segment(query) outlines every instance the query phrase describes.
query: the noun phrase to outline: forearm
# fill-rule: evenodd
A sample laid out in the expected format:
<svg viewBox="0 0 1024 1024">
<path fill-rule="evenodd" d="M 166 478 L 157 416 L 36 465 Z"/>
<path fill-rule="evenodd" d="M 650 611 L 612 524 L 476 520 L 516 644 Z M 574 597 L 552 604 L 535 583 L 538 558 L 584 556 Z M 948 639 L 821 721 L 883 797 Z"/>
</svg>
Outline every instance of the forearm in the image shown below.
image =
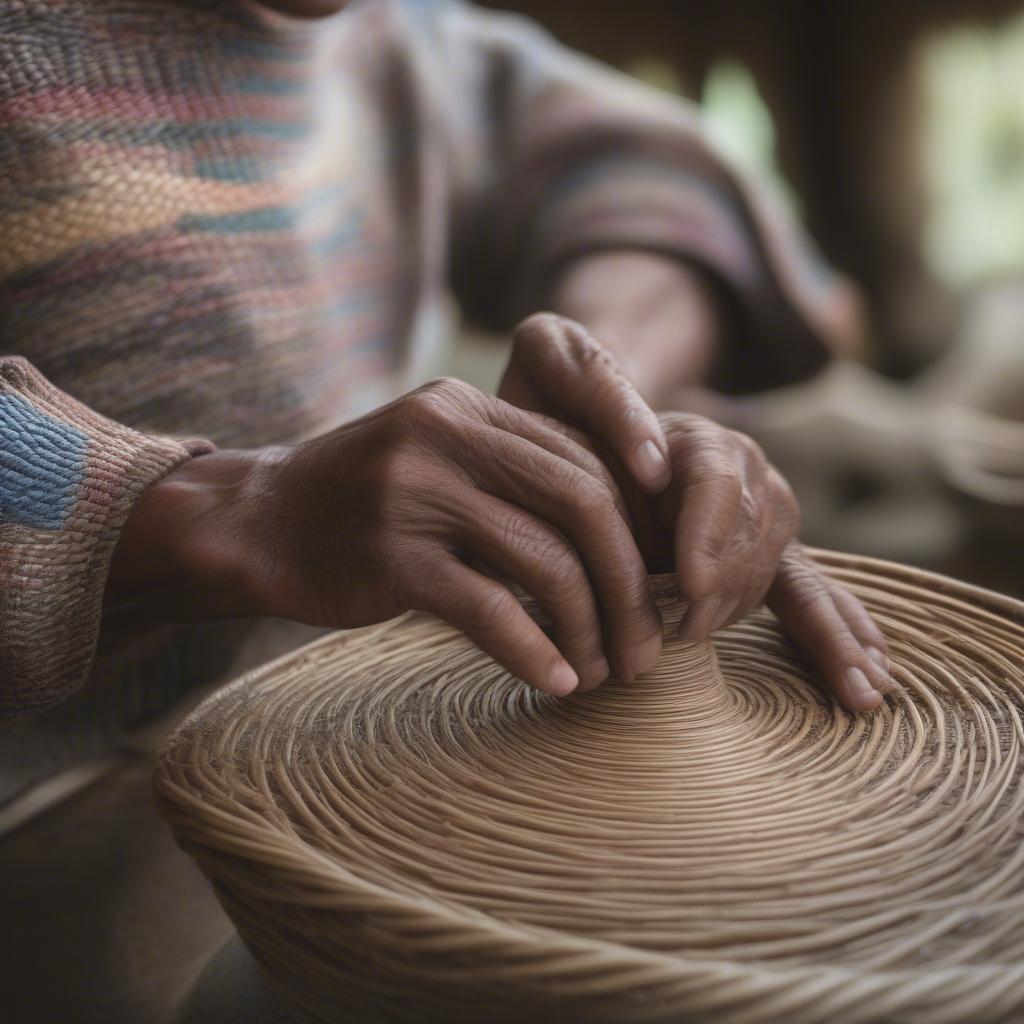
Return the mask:
<svg viewBox="0 0 1024 1024">
<path fill-rule="evenodd" d="M 683 261 L 657 253 L 634 250 L 602 250 L 573 260 L 561 271 L 548 292 L 547 303 L 554 311 L 583 323 L 598 340 L 613 353 L 625 373 L 653 408 L 664 407 L 669 397 L 680 389 L 704 383 L 725 340 L 724 318 L 719 299 L 704 276 Z"/>
</svg>

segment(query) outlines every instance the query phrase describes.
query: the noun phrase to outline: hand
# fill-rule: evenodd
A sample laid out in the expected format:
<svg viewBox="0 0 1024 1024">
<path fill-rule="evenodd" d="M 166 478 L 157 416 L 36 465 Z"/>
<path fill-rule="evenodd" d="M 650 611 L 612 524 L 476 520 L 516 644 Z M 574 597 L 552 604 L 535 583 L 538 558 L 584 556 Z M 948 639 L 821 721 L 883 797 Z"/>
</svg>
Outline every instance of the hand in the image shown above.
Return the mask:
<svg viewBox="0 0 1024 1024">
<path fill-rule="evenodd" d="M 674 561 L 682 593 L 691 603 L 679 627 L 679 637 L 696 642 L 742 617 L 766 601 L 788 633 L 811 655 L 831 688 L 849 711 L 866 711 L 878 706 L 890 685 L 884 636 L 859 601 L 847 590 L 824 575 L 794 540 L 799 526 L 799 507 L 788 485 L 752 440 L 694 414 L 664 413 L 659 417 L 669 445 L 673 476 L 671 487 L 648 505 L 647 514 L 627 490 L 642 549 L 653 568 Z"/>
<path fill-rule="evenodd" d="M 655 495 L 669 484 L 668 446 L 656 415 L 619 368 L 612 356 L 582 325 L 552 313 L 538 313 L 522 322 L 514 332 L 510 359 L 497 391 L 500 398 L 522 409 L 538 412 L 583 430 L 611 451 L 642 491 Z"/>
<path fill-rule="evenodd" d="M 671 487 L 649 504 L 646 514 L 627 487 L 626 492 L 635 520 L 640 547 L 652 567 L 674 564 L 682 594 L 691 603 L 679 626 L 678 636 L 696 643 L 760 605 L 774 580 L 784 552 L 797 534 L 800 521 L 799 507 L 791 489 L 754 441 L 701 416 L 683 413 L 663 413 L 659 418 L 668 441 L 672 471 Z"/>
<path fill-rule="evenodd" d="M 882 694 L 892 689 L 884 635 L 859 600 L 843 586 L 826 576 L 798 544 L 791 544 L 782 557 L 777 574 L 767 595 L 767 603 L 787 632 L 813 659 L 842 704 L 851 711 L 869 711 L 881 705 Z"/>
<path fill-rule="evenodd" d="M 581 325 L 554 314 L 538 314 L 525 320 L 515 332 L 511 360 L 499 387 L 499 395 L 521 407 L 536 410 L 580 426 L 618 458 L 608 462 L 626 495 L 649 563 L 656 566 L 673 557 L 682 592 L 692 602 L 680 628 L 680 636 L 696 642 L 760 605 L 774 578 L 784 550 L 797 534 L 800 510 L 791 489 L 752 440 L 699 415 L 671 413 L 656 416 L 605 349 Z M 647 459 L 655 448 L 660 460 Z M 648 499 L 661 491 L 651 506 Z"/>
<path fill-rule="evenodd" d="M 336 431 L 295 447 L 250 453 L 216 453 L 188 462 L 141 496 L 118 547 L 108 600 L 131 601 L 133 592 L 180 593 L 186 614 L 226 588 L 231 593 L 219 613 L 275 615 L 319 625 L 353 627 L 385 620 L 411 608 L 432 612 L 460 629 L 511 672 L 540 689 L 559 695 L 600 683 L 609 673 L 608 656 L 625 679 L 651 668 L 660 653 L 663 629 L 615 483 L 597 456 L 539 418 L 454 380 L 429 385 Z M 532 595 L 554 623 L 553 643 L 494 574 L 515 582 Z M 163 564 L 163 582 L 154 587 L 154 566 Z M 147 567 L 148 581 L 137 576 L 137 567 Z"/>
<path fill-rule="evenodd" d="M 546 312 L 528 318 L 515 331 L 511 358 L 498 390 L 499 395 L 523 408 L 539 411 L 587 430 L 602 449 L 616 456 L 606 461 L 630 500 L 632 514 L 653 565 L 673 554 L 682 590 L 692 601 L 680 634 L 695 642 L 760 604 L 774 577 L 783 550 L 796 534 L 800 511 L 790 488 L 752 440 L 698 415 L 670 413 L 657 417 L 601 344 L 578 323 Z M 650 530 L 652 509 L 660 529 L 660 539 Z M 646 508 L 646 499 L 661 492 L 651 508 Z M 651 544 L 662 549 L 655 556 Z"/>
</svg>

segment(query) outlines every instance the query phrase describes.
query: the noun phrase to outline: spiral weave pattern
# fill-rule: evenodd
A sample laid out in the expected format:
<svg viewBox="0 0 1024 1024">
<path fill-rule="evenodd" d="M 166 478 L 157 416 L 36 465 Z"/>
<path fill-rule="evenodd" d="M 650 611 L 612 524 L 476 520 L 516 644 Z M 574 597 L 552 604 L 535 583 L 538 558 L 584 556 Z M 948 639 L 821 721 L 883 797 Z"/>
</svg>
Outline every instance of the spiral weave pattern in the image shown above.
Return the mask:
<svg viewBox="0 0 1024 1024">
<path fill-rule="evenodd" d="M 886 563 L 819 554 L 828 571 L 860 595 L 887 635 L 898 689 L 874 716 L 849 716 L 829 697 L 766 612 L 717 634 L 714 647 L 668 641 L 659 666 L 645 677 L 560 701 L 530 690 L 437 620 L 414 617 L 319 642 L 242 680 L 203 705 L 167 742 L 156 777 L 159 803 L 183 845 L 196 857 L 251 950 L 288 1003 L 310 1020 L 479 1021 L 951 1022 L 1020 1020 L 1024 1002 L 1024 605 Z M 669 627 L 681 613 L 667 578 L 654 578 Z"/>
</svg>

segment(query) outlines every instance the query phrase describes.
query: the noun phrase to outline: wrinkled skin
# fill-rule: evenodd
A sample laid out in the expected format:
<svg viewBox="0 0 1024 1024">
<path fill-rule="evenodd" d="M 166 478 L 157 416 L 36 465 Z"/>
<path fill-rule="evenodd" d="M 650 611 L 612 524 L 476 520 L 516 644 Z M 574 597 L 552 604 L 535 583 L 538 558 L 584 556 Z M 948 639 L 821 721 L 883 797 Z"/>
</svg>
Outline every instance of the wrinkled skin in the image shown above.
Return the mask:
<svg viewBox="0 0 1024 1024">
<path fill-rule="evenodd" d="M 652 667 L 661 649 L 661 625 L 647 582 L 648 566 L 672 560 L 690 606 L 680 626 L 682 637 L 696 642 L 766 600 L 792 635 L 812 655 L 844 704 L 855 711 L 875 707 L 886 684 L 883 637 L 854 597 L 826 579 L 794 543 L 800 517 L 792 492 L 752 440 L 692 413 L 654 414 L 602 347 L 578 324 L 548 313 L 526 320 L 514 334 L 512 357 L 496 398 L 455 380 L 436 381 L 330 433 L 294 447 L 214 454 L 191 460 L 143 494 L 129 519 L 115 558 L 107 600 L 162 621 L 237 615 L 273 615 L 315 624 L 349 628 L 383 620 L 411 608 L 432 612 L 460 629 L 510 671 L 543 691 L 561 695 L 600 684 L 612 667 L 627 680 Z M 555 625 L 550 637 L 525 613 L 508 586 L 512 580 L 535 598 Z"/>
<path fill-rule="evenodd" d="M 675 566 L 683 593 L 692 602 L 680 626 L 680 636 L 693 641 L 739 619 L 765 601 L 793 638 L 811 655 L 845 707 L 858 712 L 875 708 L 890 685 L 885 638 L 856 597 L 826 577 L 795 541 L 800 514 L 791 489 L 751 439 L 692 413 L 662 412 L 658 417 L 671 462 L 671 486 L 662 490 L 662 477 L 647 474 L 635 454 L 647 430 L 653 435 L 651 413 L 610 354 L 580 323 L 546 314 L 527 319 L 515 333 L 511 358 L 497 393 L 518 405 L 577 423 L 610 446 L 618 462 L 631 470 L 615 474 L 629 506 L 638 543 L 651 570 Z M 699 367 L 707 365 L 710 339 L 699 337 L 715 319 L 713 310 L 694 308 L 702 298 L 689 279 L 666 281 L 666 267 L 640 254 L 601 254 L 574 283 L 591 294 L 566 304 L 587 307 L 625 337 L 638 316 L 627 307 L 630 293 L 647 309 L 648 342 L 689 366 L 673 367 L 669 379 L 698 378 Z M 619 287 L 609 289 L 608 274 L 613 272 Z"/>
<path fill-rule="evenodd" d="M 695 413 L 737 423 L 727 399 L 706 387 L 709 374 L 725 365 L 729 315 L 702 273 L 680 260 L 630 249 L 592 252 L 571 262 L 551 282 L 550 304 L 596 329 L 602 346 L 579 323 L 549 314 L 532 317 L 518 328 L 497 401 L 456 382 L 437 382 L 331 434 L 295 448 L 218 453 L 188 462 L 144 494 L 131 514 L 115 555 L 105 600 L 108 621 L 152 623 L 237 615 L 276 615 L 337 626 L 361 625 L 414 607 L 435 612 L 458 626 L 517 675 L 554 694 L 599 684 L 612 666 L 626 679 L 652 665 L 660 648 L 660 630 L 643 571 L 674 566 L 690 606 L 679 628 L 684 639 L 697 641 L 765 601 L 814 660 L 841 701 L 852 711 L 876 708 L 890 683 L 883 635 L 855 597 L 823 575 L 794 540 L 800 518 L 792 492 L 753 442 Z M 319 18 L 340 12 L 348 0 L 240 0 L 272 17 Z M 547 638 L 510 596 L 509 580 L 533 594 L 556 624 Z M 687 409 L 654 416 L 655 408 Z"/>
</svg>

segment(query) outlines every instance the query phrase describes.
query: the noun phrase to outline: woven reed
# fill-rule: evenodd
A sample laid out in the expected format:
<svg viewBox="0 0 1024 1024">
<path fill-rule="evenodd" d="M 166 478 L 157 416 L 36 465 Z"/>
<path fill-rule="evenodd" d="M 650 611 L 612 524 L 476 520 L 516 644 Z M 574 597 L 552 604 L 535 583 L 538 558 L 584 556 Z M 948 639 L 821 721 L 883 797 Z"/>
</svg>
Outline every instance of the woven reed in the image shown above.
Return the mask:
<svg viewBox="0 0 1024 1024">
<path fill-rule="evenodd" d="M 898 690 L 874 716 L 848 716 L 828 697 L 765 612 L 723 631 L 712 648 L 668 642 L 659 666 L 645 678 L 559 701 L 526 689 L 444 624 L 420 616 L 324 640 L 251 675 L 205 703 L 167 742 L 157 773 L 158 801 L 182 844 L 196 857 L 265 973 L 293 1007 L 317 1021 L 456 1021 L 975 1022 L 1024 1019 L 1024 605 L 982 591 L 885 563 L 819 554 L 824 564 L 864 600 L 888 636 Z M 665 577 L 654 579 L 668 623 L 680 617 Z"/>
</svg>

